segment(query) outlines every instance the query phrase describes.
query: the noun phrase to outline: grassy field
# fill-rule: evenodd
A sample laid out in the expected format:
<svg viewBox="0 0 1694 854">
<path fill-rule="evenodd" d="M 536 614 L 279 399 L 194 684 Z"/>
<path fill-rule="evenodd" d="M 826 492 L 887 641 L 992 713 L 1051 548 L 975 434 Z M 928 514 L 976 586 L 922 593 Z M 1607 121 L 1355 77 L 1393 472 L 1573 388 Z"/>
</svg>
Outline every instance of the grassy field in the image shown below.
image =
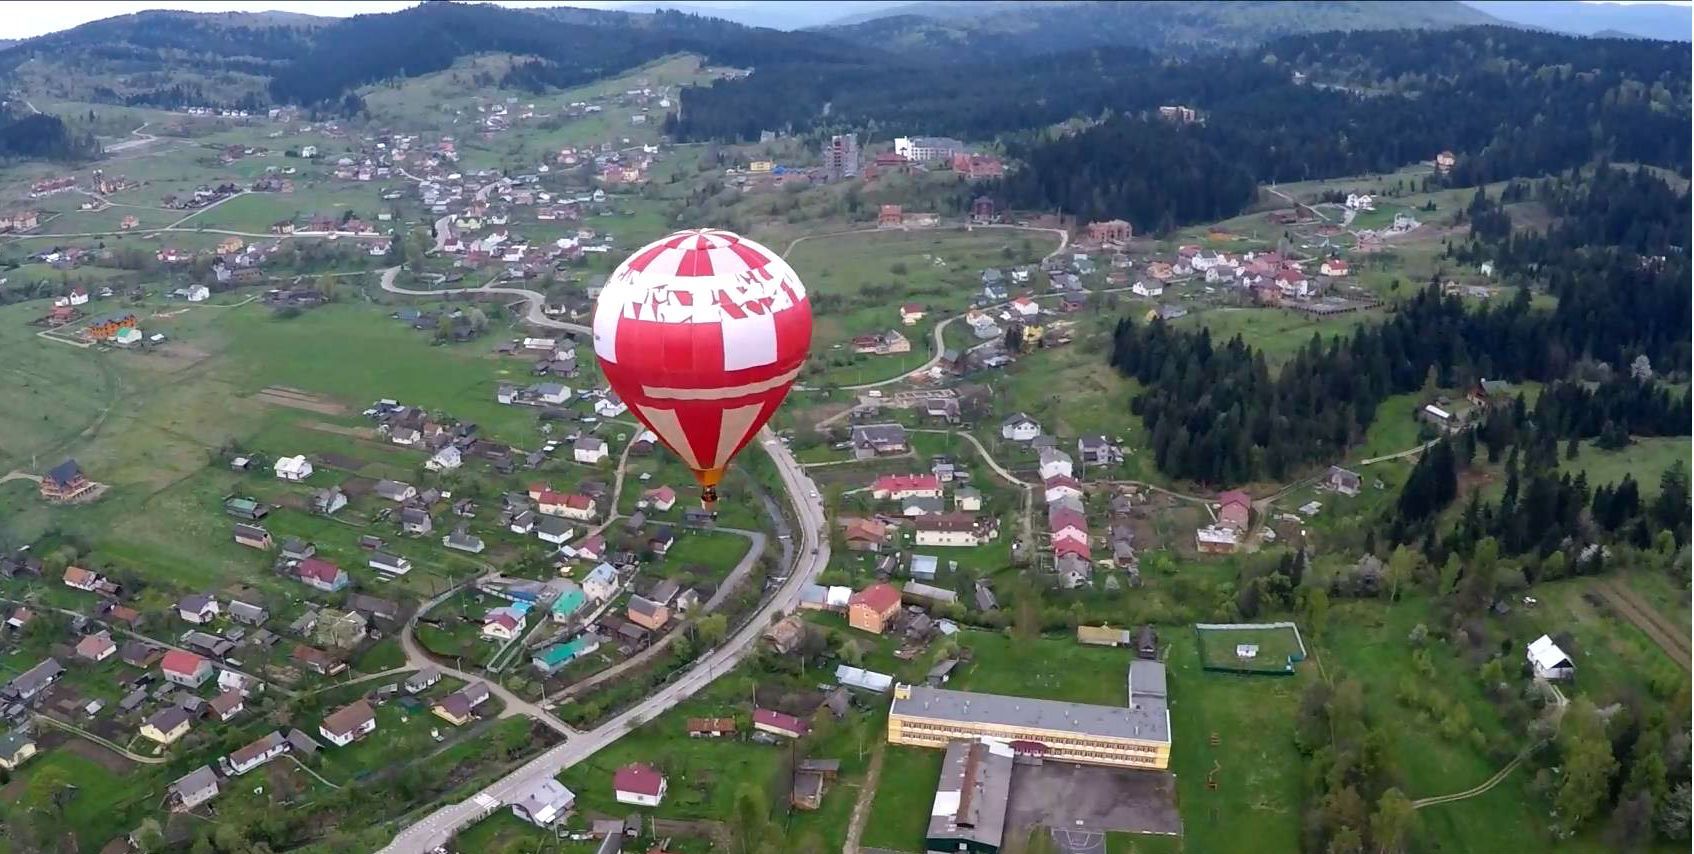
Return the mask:
<svg viewBox="0 0 1694 854">
<path fill-rule="evenodd" d="M 980 274 L 985 268 L 1034 263 L 1052 247 L 1048 235 L 1006 231 L 894 230 L 830 236 L 800 242 L 786 258 L 806 284 L 814 306 L 813 358 L 805 380 L 812 384 L 844 384 L 874 381 L 896 376 L 923 363 L 933 352 L 933 325 L 946 317 L 962 313 L 980 292 Z M 910 356 L 855 357 L 844 345 L 855 336 L 883 332 L 897 328 L 913 344 Z M 926 316 L 914 326 L 902 326 L 899 307 L 908 302 L 924 305 Z"/>
<path fill-rule="evenodd" d="M 1375 310 L 1323 317 L 1315 317 L 1291 310 L 1265 309 L 1217 309 L 1191 313 L 1175 323 L 1178 327 L 1198 328 L 1203 326 L 1210 330 L 1214 342 L 1224 342 L 1238 335 L 1249 345 L 1264 351 L 1267 361 L 1274 368 L 1286 361 L 1309 342 L 1315 335 L 1326 344 L 1332 336 L 1348 334 L 1359 325 L 1380 320 L 1385 315 Z"/>
<path fill-rule="evenodd" d="M 1198 646 L 1205 665 L 1214 667 L 1262 670 L 1269 672 L 1283 672 L 1291 667 L 1298 667 L 1298 662 L 1303 656 L 1301 641 L 1296 631 L 1290 628 L 1265 626 L 1254 628 L 1196 628 Z M 1240 645 L 1257 646 L 1256 655 L 1250 658 L 1239 658 L 1237 650 Z"/>
<path fill-rule="evenodd" d="M 1679 467 L 1686 476 L 1690 474 L 1691 460 L 1694 456 L 1687 437 L 1663 437 L 1659 438 L 1637 438 L 1628 446 L 1613 451 L 1597 448 L 1592 441 L 1582 443 L 1577 460 L 1565 460 L 1561 454 L 1560 468 L 1565 471 L 1584 473 L 1591 487 L 1619 482 L 1627 473 L 1638 482 L 1643 499 L 1659 494 L 1661 475 L 1668 469 Z"/>
</svg>

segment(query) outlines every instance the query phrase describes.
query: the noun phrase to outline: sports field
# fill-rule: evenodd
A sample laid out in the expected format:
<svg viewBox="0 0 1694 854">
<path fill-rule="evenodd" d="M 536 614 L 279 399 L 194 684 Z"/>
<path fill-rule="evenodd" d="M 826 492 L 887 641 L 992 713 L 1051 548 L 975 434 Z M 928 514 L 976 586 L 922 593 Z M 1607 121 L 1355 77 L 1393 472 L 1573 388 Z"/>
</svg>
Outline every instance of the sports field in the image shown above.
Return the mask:
<svg viewBox="0 0 1694 854">
<path fill-rule="evenodd" d="M 1208 669 L 1218 669 L 1276 673 L 1292 672 L 1294 664 L 1304 659 L 1305 651 L 1298 631 L 1290 624 L 1196 624 L 1196 632 L 1203 665 Z"/>
</svg>

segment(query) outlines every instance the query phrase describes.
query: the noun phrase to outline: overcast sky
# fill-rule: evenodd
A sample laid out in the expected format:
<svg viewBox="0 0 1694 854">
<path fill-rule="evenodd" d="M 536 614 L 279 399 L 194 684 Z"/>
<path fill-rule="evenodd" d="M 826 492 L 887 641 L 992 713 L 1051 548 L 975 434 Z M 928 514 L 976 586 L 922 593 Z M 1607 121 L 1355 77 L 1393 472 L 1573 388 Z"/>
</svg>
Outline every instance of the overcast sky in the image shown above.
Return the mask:
<svg viewBox="0 0 1694 854">
<path fill-rule="evenodd" d="M 358 14 L 392 12 L 413 6 L 416 2 L 391 2 L 387 0 L 337 0 L 333 2 L 302 2 L 298 0 L 257 0 L 253 2 L 216 0 L 174 1 L 94 0 L 90 2 L 68 2 L 62 0 L 5 3 L 6 15 L 0 15 L 0 38 L 26 38 L 73 27 L 90 21 L 152 9 L 174 9 L 204 12 L 235 11 L 285 11 L 324 16 L 349 16 Z M 567 5 L 594 8 L 613 8 L 633 4 L 622 0 L 493 0 L 499 5 L 517 8 Z M 750 0 L 675 0 L 679 3 L 697 7 L 744 8 L 755 4 Z M 1663 0 L 1609 0 L 1616 3 L 1659 2 Z M 1670 5 L 1690 5 L 1694 0 L 1679 0 Z"/>
</svg>

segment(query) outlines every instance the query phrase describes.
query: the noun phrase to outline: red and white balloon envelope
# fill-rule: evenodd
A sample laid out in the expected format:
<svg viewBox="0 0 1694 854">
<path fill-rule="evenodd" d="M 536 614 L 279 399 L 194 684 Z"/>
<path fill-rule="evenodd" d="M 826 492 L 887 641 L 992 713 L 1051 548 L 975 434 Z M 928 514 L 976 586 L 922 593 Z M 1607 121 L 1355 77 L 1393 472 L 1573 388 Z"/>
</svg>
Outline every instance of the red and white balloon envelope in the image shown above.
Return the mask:
<svg viewBox="0 0 1694 854">
<path fill-rule="evenodd" d="M 613 272 L 599 295 L 592 322 L 595 353 L 608 384 L 636 417 L 689 466 L 701 486 L 703 507 L 714 510 L 718 485 L 729 462 L 771 418 L 797 378 L 810 350 L 812 311 L 803 284 L 787 263 L 768 248 L 726 230 L 701 229 L 678 232 L 637 250 Z"/>
</svg>

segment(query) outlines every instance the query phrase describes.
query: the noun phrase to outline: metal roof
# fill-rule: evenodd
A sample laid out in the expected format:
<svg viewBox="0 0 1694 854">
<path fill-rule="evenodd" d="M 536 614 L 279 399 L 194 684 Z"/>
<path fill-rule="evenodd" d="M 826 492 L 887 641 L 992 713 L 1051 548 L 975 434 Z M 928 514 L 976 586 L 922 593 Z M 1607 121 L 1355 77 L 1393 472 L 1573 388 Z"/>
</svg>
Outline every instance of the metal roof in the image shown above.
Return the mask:
<svg viewBox="0 0 1694 854">
<path fill-rule="evenodd" d="M 1133 708 L 1071 703 L 1040 699 L 966 692 L 912 685 L 897 688 L 890 713 L 918 718 L 970 721 L 1009 727 L 1169 743 L 1170 739 L 1169 719 L 1164 698 L 1148 698 Z"/>
</svg>

